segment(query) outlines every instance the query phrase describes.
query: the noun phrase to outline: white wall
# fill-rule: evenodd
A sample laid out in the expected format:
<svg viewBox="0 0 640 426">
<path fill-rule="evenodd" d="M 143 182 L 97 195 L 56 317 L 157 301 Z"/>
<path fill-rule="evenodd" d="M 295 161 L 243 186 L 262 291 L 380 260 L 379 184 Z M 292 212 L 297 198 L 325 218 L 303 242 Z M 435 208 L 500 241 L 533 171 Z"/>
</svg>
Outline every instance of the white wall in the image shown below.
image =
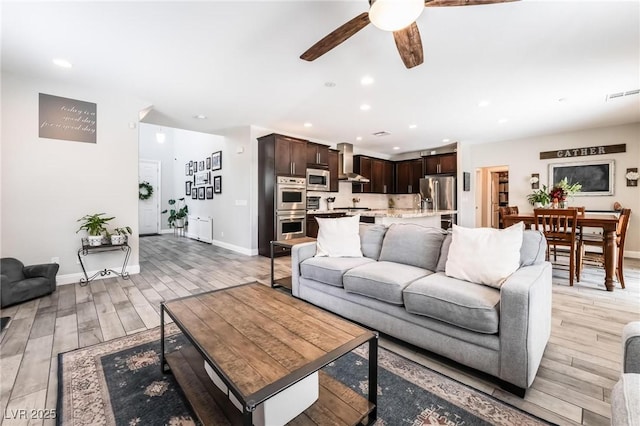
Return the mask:
<svg viewBox="0 0 640 426">
<path fill-rule="evenodd" d="M 548 185 L 548 164 L 576 161 L 601 160 L 615 159 L 615 183 L 613 196 L 576 197 L 569 202 L 574 205 L 585 205 L 588 209 L 601 210 L 611 210 L 615 201 L 632 210 L 625 251 L 636 257 L 640 257 L 640 187 L 627 187 L 624 176 L 627 168 L 640 167 L 640 123 L 585 130 L 511 141 L 472 145 L 462 143 L 458 150 L 461 169 L 472 173 L 472 190 L 468 192 L 460 192 L 460 224 L 473 227 L 475 223 L 475 168 L 506 165 L 509 169 L 509 195 L 510 205 L 517 205 L 522 212 L 531 212 L 533 207 L 526 202 L 526 196 L 532 191 L 529 179 L 532 173 L 540 173 L 540 183 Z M 564 159 L 539 160 L 539 152 L 595 146 L 619 144 L 626 143 L 626 152 L 622 153 Z"/>
<path fill-rule="evenodd" d="M 138 225 L 138 142 L 137 120 L 139 111 L 149 105 L 143 101 L 124 94 L 65 84 L 55 81 L 35 80 L 2 72 L 2 180 L 1 249 L 3 257 L 16 257 L 26 264 L 47 263 L 54 257 L 60 257 L 59 283 L 74 281 L 80 277 L 81 270 L 76 254 L 80 244 L 77 219 L 87 214 L 104 212 L 116 218 L 112 226 L 130 226 L 135 234 L 129 239 L 132 250 L 128 271 L 133 273 L 139 270 L 137 229 Z M 38 133 L 38 93 L 43 93 L 97 103 L 97 144 L 39 138 Z M 86 256 L 87 269 L 92 270 L 122 266 L 122 253 L 111 252 Z"/>
</svg>

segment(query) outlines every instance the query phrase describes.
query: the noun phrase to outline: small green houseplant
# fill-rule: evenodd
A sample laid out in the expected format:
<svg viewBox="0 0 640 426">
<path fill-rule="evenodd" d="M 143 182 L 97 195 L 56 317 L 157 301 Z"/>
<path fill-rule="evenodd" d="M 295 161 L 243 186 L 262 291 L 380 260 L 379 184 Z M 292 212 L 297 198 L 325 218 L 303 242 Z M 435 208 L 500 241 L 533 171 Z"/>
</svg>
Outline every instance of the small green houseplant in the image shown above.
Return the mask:
<svg viewBox="0 0 640 426">
<path fill-rule="evenodd" d="M 103 235 L 106 231 L 106 226 L 108 222 L 114 219 L 114 217 L 102 217 L 107 213 L 96 213 L 98 214 L 86 215 L 76 221 L 81 223 L 81 227 L 75 232 L 77 233 L 83 230 L 87 231 L 89 244 L 93 246 L 97 246 L 101 245 Z"/>
<path fill-rule="evenodd" d="M 546 206 L 550 203 L 551 199 L 546 185 L 543 185 L 542 188 L 535 191 L 527 196 L 527 199 L 530 204 L 537 208 L 541 207 Z"/>
<path fill-rule="evenodd" d="M 184 227 L 185 222 L 188 212 L 188 206 L 184 202 L 185 198 L 184 197 L 177 200 L 173 199 L 168 199 L 168 204 L 171 206 L 176 206 L 166 210 L 162 211 L 162 214 L 169 213 L 168 219 L 168 223 L 170 227 L 177 227 L 179 228 Z"/>
<path fill-rule="evenodd" d="M 123 227 L 119 227 L 114 229 L 112 234 L 110 234 L 111 244 L 114 245 L 120 245 L 125 243 L 127 239 L 127 235 L 132 235 L 132 229 L 128 226 Z"/>
</svg>

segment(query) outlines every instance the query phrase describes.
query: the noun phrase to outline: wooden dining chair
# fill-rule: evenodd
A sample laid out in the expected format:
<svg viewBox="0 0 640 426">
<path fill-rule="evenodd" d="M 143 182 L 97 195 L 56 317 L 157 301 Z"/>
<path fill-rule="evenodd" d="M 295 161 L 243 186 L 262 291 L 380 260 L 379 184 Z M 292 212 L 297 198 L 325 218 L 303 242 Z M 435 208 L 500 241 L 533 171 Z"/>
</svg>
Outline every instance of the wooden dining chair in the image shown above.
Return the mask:
<svg viewBox="0 0 640 426">
<path fill-rule="evenodd" d="M 577 281 L 579 282 L 585 260 L 594 262 L 602 266 L 604 265 L 604 236 L 601 234 L 583 234 L 579 236 L 577 256 Z M 631 209 L 623 209 L 620 214 L 618 221 L 616 232 L 616 253 L 617 257 L 615 274 L 622 288 L 625 288 L 623 271 L 624 251 L 624 247 L 631 211 Z M 598 252 L 591 251 L 587 251 L 587 247 L 595 247 L 599 248 Z"/>
<path fill-rule="evenodd" d="M 504 223 L 504 217 L 510 215 L 515 215 L 519 214 L 519 210 L 517 206 L 509 206 L 505 207 L 499 207 L 499 220 L 500 228 L 505 228 Z"/>
<path fill-rule="evenodd" d="M 566 207 L 569 209 L 573 209 L 577 210 L 577 216 L 579 217 L 584 216 L 586 211 L 586 207 L 582 206 L 573 206 L 571 207 Z M 579 241 L 582 234 L 582 227 L 578 225 L 576 227 L 577 240 Z M 557 255 L 558 253 L 565 254 L 568 252 L 558 252 L 555 246 L 553 248 L 554 261 L 557 261 Z M 579 282 L 579 278 L 577 281 Z"/>
<path fill-rule="evenodd" d="M 573 286 L 574 278 L 577 272 L 576 261 L 577 238 L 576 229 L 576 223 L 579 210 L 575 209 L 534 209 L 535 221 L 535 229 L 543 232 L 547 241 L 547 259 L 550 259 L 550 251 L 552 247 L 560 246 L 569 248 L 569 280 L 570 286 Z"/>
</svg>

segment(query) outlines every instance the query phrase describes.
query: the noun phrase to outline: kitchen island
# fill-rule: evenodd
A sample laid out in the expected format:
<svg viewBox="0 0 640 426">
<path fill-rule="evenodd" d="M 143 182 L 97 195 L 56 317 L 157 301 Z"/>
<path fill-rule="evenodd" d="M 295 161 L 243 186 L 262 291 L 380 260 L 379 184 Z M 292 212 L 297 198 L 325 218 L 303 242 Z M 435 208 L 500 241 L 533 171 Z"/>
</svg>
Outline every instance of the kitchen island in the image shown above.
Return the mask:
<svg viewBox="0 0 640 426">
<path fill-rule="evenodd" d="M 379 210 L 371 210 L 355 212 L 347 212 L 347 215 L 351 215 L 360 214 L 361 218 L 372 218 L 366 222 L 372 222 L 376 224 L 382 224 L 388 226 L 395 223 L 413 223 L 430 227 L 440 227 L 444 216 L 447 221 L 458 212 L 455 210 L 440 210 L 436 211 L 432 210 L 412 209 L 381 209 Z"/>
</svg>

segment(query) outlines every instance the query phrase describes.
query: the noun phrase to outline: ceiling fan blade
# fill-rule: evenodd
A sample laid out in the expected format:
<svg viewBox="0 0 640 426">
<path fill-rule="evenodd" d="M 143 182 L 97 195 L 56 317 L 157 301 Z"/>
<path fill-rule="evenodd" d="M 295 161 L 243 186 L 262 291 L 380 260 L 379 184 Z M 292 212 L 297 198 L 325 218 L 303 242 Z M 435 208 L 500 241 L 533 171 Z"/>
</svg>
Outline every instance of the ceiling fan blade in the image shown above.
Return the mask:
<svg viewBox="0 0 640 426">
<path fill-rule="evenodd" d="M 336 29 L 315 44 L 300 56 L 301 59 L 309 61 L 313 61 L 337 46 L 355 34 L 370 23 L 368 13 L 364 12 Z"/>
<path fill-rule="evenodd" d="M 419 31 L 417 24 L 415 22 L 403 29 L 393 33 L 395 42 L 400 55 L 406 67 L 411 68 L 423 63 L 423 48 Z"/>
<path fill-rule="evenodd" d="M 425 0 L 425 7 L 440 7 L 459 6 L 480 5 L 484 5 L 509 2 L 518 1 L 520 0 Z"/>
</svg>

